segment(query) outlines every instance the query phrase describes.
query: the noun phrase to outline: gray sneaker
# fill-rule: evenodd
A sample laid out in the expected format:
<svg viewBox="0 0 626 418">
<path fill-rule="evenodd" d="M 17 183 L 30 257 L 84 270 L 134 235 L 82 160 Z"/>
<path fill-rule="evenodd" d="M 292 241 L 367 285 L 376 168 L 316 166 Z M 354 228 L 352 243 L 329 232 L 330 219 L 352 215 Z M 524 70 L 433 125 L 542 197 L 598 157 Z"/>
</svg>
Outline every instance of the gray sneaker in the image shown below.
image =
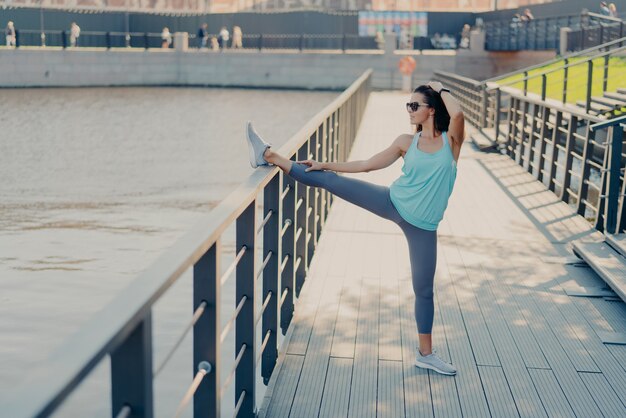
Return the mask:
<svg viewBox="0 0 626 418">
<path fill-rule="evenodd" d="M 248 121 L 246 128 L 246 135 L 248 143 L 250 162 L 253 169 L 259 166 L 270 165 L 264 158 L 263 155 L 267 149 L 272 145 L 265 142 L 252 127 L 252 123 Z"/>
<path fill-rule="evenodd" d="M 441 360 L 434 352 L 424 357 L 418 349 L 417 351 L 415 363 L 415 366 L 422 368 L 434 370 L 435 372 L 446 375 L 455 375 L 457 371 L 453 366 Z"/>
</svg>

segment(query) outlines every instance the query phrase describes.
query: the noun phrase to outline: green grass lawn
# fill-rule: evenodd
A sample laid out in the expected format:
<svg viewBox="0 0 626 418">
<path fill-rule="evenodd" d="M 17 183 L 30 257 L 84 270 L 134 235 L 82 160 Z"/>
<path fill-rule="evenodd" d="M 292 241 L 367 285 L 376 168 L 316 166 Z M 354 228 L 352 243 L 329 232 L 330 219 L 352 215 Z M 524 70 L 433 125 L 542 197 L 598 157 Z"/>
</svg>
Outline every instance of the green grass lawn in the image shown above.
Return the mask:
<svg viewBox="0 0 626 418">
<path fill-rule="evenodd" d="M 570 66 L 568 70 L 567 96 L 565 100 L 569 103 L 574 103 L 579 100 L 585 100 L 588 80 L 589 66 L 585 57 L 578 57 L 570 60 Z M 528 76 L 536 75 L 549 70 L 557 70 L 548 74 L 546 80 L 546 97 L 562 101 L 564 86 L 564 71 L 561 67 L 565 64 L 563 60 L 531 71 Z M 619 87 L 626 88 L 626 57 L 611 57 L 609 61 L 606 91 L 613 92 Z M 604 74 L 604 58 L 593 59 L 592 82 L 592 96 L 602 96 Z M 517 80 L 523 79 L 523 74 L 508 77 L 497 82 L 501 85 L 507 84 L 515 88 L 523 89 L 523 83 Z M 528 91 L 541 95 L 542 83 L 542 76 L 528 79 Z"/>
</svg>

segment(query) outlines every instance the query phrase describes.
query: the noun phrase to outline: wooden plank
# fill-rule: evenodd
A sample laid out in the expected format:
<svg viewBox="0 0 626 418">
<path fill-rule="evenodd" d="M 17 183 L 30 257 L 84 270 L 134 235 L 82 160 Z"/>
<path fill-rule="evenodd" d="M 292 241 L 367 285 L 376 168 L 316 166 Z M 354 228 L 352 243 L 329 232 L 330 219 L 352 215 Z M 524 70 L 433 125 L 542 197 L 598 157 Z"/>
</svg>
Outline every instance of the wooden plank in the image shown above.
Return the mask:
<svg viewBox="0 0 626 418">
<path fill-rule="evenodd" d="M 596 335 L 598 331 L 594 330 L 589 324 L 582 313 L 587 311 L 578 309 L 573 303 L 566 303 L 566 296 L 557 296 L 554 301 L 565 317 L 570 318 L 571 321 L 576 324 L 574 328 L 577 336 L 583 344 L 585 349 L 591 356 L 599 369 L 617 393 L 621 401 L 626 405 L 626 363 L 611 355 L 613 346 L 604 345 Z M 578 303 L 578 298 L 574 298 L 574 302 Z"/>
<path fill-rule="evenodd" d="M 331 357 L 336 357 L 353 358 L 355 352 L 356 336 L 361 286 L 361 282 L 360 278 L 355 278 L 351 281 L 352 285 L 343 286 L 338 314 L 333 337 L 331 353 Z"/>
<path fill-rule="evenodd" d="M 398 418 L 404 416 L 404 396 L 403 383 L 402 362 L 396 361 L 379 360 L 378 385 L 378 396 L 376 418 Z"/>
<path fill-rule="evenodd" d="M 454 287 L 457 301 L 456 302 L 460 310 L 465 327 L 466 332 L 469 340 L 467 344 L 472 350 L 475 361 L 477 365 L 499 366 L 500 362 L 484 319 L 483 314 L 478 304 L 476 297 L 476 293 L 477 287 L 469 280 L 463 260 L 459 256 L 454 257 L 454 252 L 444 248 L 448 245 L 440 240 L 439 247 L 439 253 L 441 253 L 443 258 L 441 263 L 439 263 L 438 268 L 441 272 L 442 282 L 447 281 L 446 275 L 450 275 L 454 283 Z"/>
<path fill-rule="evenodd" d="M 414 366 L 418 338 L 414 315 L 414 296 L 410 277 L 403 276 L 398 282 L 398 289 L 401 308 L 400 313 L 402 344 L 405 410 L 407 418 L 433 417 L 433 409 L 428 371 Z M 404 236 L 395 239 L 396 257 L 398 264 L 405 263 L 408 258 L 408 250 Z"/>
<path fill-rule="evenodd" d="M 482 385 L 486 396 L 490 411 L 490 416 L 497 417 L 519 417 L 512 394 L 511 393 L 503 371 L 501 367 L 482 366 L 478 366 Z"/>
<path fill-rule="evenodd" d="M 266 416 L 274 418 L 285 418 L 289 417 L 290 412 L 294 397 L 298 384 L 302 367 L 304 360 L 304 356 L 287 354 L 283 360 L 281 368 L 277 371 L 279 374 L 274 388 L 273 395 L 269 403 Z"/>
<path fill-rule="evenodd" d="M 313 323 L 312 319 L 317 311 L 327 280 L 327 276 L 322 274 L 328 269 L 323 265 L 329 265 L 338 257 L 332 250 L 327 254 L 317 254 L 320 256 L 313 261 L 321 267 L 316 266 L 318 273 L 314 276 L 308 277 L 305 283 L 306 292 L 302 291 L 296 307 L 296 314 L 291 325 L 294 329 L 287 349 L 287 353 L 292 354 L 304 355 L 307 349 L 312 331 Z M 339 239 L 333 240 L 334 236 L 329 236 L 332 234 L 327 232 L 327 235 L 320 239 L 320 245 L 329 245 L 334 248 L 335 242 L 339 242 Z M 323 239 L 326 243 L 321 243 Z"/>
<path fill-rule="evenodd" d="M 350 396 L 349 417 L 362 418 L 370 417 L 374 418 L 376 414 L 377 394 L 378 339 L 379 279 L 367 278 L 362 281 L 359 315 L 357 327 L 356 346 L 352 378 L 352 383 Z"/>
<path fill-rule="evenodd" d="M 463 415 L 459 399 L 459 394 L 455 382 L 456 377 L 452 376 L 445 376 L 429 370 L 430 382 L 433 406 L 435 416 L 454 417 L 462 417 Z M 446 339 L 445 328 L 442 320 L 438 294 L 436 291 L 434 301 L 435 305 L 434 322 L 432 332 L 433 349 L 437 350 L 437 354 L 443 361 L 450 362 L 450 357 L 448 345 Z"/>
<path fill-rule="evenodd" d="M 380 327 L 379 342 L 379 352 L 378 357 L 382 360 L 393 360 L 402 361 L 402 356 L 400 318 L 400 305 L 398 291 L 397 267 L 395 266 L 394 241 L 394 236 L 378 236 L 377 239 L 379 246 L 379 257 L 372 257 L 380 259 L 379 264 L 384 264 L 380 278 L 380 305 L 379 322 L 384 325 Z"/>
<path fill-rule="evenodd" d="M 622 417 L 626 415 L 626 404 L 622 403 L 613 388 L 602 374 L 594 373 L 580 373 L 581 378 L 605 417 Z"/>
<path fill-rule="evenodd" d="M 503 370 L 515 401 L 519 414 L 524 417 L 532 417 L 545 416 L 545 411 L 526 368 L 524 361 L 502 314 L 500 305 L 495 305 L 497 300 L 492 291 L 489 282 L 484 275 L 486 271 L 482 268 L 473 269 L 469 276 L 476 286 L 480 287 L 481 291 L 476 293 L 480 307 L 484 317 L 490 334 L 501 362 Z M 464 250 L 460 250 L 460 255 L 464 258 L 469 257 Z M 454 252 L 446 252 L 446 257 Z"/>
<path fill-rule="evenodd" d="M 575 242 L 574 249 L 605 281 L 619 295 L 622 300 L 626 301 L 626 261 L 620 256 L 606 243 L 591 243 Z"/>
<path fill-rule="evenodd" d="M 316 418 L 320 407 L 326 376 L 339 301 L 339 296 L 343 282 L 342 278 L 333 277 L 329 276 L 317 313 L 314 318 L 311 335 L 303 365 L 301 379 L 295 394 L 291 412 L 291 416 L 299 418 L 311 417 Z M 313 319 L 310 314 L 307 319 Z"/>
<path fill-rule="evenodd" d="M 476 384 L 480 379 L 473 352 L 463 319 L 456 291 L 457 281 L 452 279 L 449 271 L 456 271 L 460 267 L 448 264 L 442 253 L 439 258 L 438 269 L 435 279 L 436 291 L 449 350 L 454 364 L 459 372 L 455 378 L 462 414 L 468 416 L 489 416 L 489 410 L 483 389 L 480 385 Z M 460 275 L 456 274 L 454 279 L 459 279 Z M 467 282 L 467 278 L 463 276 L 462 281 Z M 490 337 L 487 342 L 491 343 Z"/>
<path fill-rule="evenodd" d="M 539 297 L 538 292 L 530 291 L 521 291 L 518 289 L 515 293 L 511 292 L 512 295 L 517 298 L 519 303 L 527 308 L 524 313 L 528 322 L 532 324 L 532 330 L 536 339 L 542 343 L 542 350 L 560 385 L 575 414 L 579 416 L 601 416 L 600 412 L 582 382 L 570 360 L 560 344 L 558 339 L 552 332 L 547 322 L 543 316 L 535 302 L 535 298 Z"/>
<path fill-rule="evenodd" d="M 319 417 L 338 418 L 343 418 L 347 417 L 348 411 L 350 388 L 350 383 L 353 359 L 337 358 L 330 358 L 328 370 L 321 406 L 319 413 Z"/>
<path fill-rule="evenodd" d="M 570 406 L 566 397 L 561 389 L 557 380 L 551 370 L 539 369 L 529 369 L 529 372 L 538 390 L 539 396 L 540 396 L 548 414 L 548 416 L 571 417 L 575 418 L 576 415 Z M 592 415 L 584 415 L 588 416 Z"/>
<path fill-rule="evenodd" d="M 533 292 L 533 298 L 536 304 L 540 309 L 547 323 L 574 367 L 580 372 L 600 372 L 600 371 L 576 334 L 577 325 L 574 320 L 571 327 L 566 318 L 559 310 L 556 306 L 557 300 L 561 303 L 570 303 L 569 298 L 565 296 L 542 292 Z"/>
</svg>

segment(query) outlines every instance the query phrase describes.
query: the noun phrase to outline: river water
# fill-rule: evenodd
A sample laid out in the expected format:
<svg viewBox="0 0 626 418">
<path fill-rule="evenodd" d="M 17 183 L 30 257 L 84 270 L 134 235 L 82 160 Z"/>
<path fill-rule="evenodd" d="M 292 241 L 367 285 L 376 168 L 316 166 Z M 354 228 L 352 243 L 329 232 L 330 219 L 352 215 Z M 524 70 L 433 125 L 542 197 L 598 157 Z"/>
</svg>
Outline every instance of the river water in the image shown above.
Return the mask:
<svg viewBox="0 0 626 418">
<path fill-rule="evenodd" d="M 245 120 L 252 119 L 257 127 L 276 147 L 284 143 L 309 119 L 338 95 L 331 92 L 319 92 L 186 88 L 86 88 L 77 89 L 34 89 L 2 90 L 0 102 L 0 394 L 25 382 L 29 371 L 46 366 L 46 358 L 95 313 L 103 307 L 252 172 L 244 138 Z M 190 274 L 186 274 L 154 308 L 155 369 L 191 317 Z M 155 381 L 156 416 L 171 416 L 191 379 L 190 337 Z M 55 416 L 111 416 L 108 360 L 104 361 Z M 223 400 L 225 415 L 234 403 L 234 391 L 225 392 Z M 229 318 L 233 310 L 233 301 L 223 301 L 222 318 Z M 225 365 L 232 364 L 233 352 L 226 342 L 223 351 Z M 224 252 L 232 257 L 232 245 L 226 236 Z M 224 366 L 222 379 L 231 369 Z"/>
</svg>

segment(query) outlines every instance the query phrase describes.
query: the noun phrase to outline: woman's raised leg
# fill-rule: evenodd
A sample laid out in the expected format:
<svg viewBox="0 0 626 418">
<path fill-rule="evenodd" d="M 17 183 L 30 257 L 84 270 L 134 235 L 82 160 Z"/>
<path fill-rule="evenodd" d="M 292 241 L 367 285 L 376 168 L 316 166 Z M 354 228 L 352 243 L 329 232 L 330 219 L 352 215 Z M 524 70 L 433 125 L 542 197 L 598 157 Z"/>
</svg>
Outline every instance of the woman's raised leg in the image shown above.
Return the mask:
<svg viewBox="0 0 626 418">
<path fill-rule="evenodd" d="M 389 196 L 389 188 L 360 180 L 339 175 L 332 171 L 325 171 L 317 170 L 306 172 L 308 166 L 294 162 L 283 157 L 268 148 L 264 154 L 264 160 L 279 167 L 287 174 L 299 182 L 310 186 L 323 188 L 338 197 L 365 209 L 379 216 L 397 223 L 401 222 L 402 218 L 393 205 Z"/>
</svg>

